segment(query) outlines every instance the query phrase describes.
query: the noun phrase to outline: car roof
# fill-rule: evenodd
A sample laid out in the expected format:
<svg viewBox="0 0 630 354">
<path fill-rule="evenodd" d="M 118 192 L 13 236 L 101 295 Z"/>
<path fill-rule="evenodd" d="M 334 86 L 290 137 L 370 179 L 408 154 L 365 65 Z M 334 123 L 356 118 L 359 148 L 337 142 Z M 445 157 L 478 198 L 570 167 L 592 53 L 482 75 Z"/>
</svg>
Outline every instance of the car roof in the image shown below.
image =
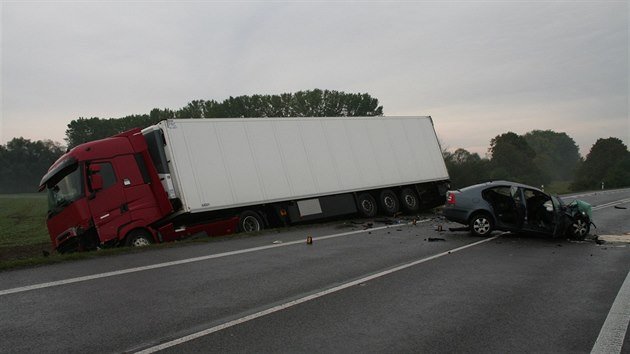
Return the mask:
<svg viewBox="0 0 630 354">
<path fill-rule="evenodd" d="M 491 181 L 474 185 L 469 186 L 459 189 L 460 191 L 477 189 L 481 188 L 485 189 L 486 188 L 497 186 L 513 186 L 535 190 L 540 192 L 545 193 L 545 192 L 538 188 L 528 185 L 516 182 L 501 180 L 496 181 Z"/>
</svg>

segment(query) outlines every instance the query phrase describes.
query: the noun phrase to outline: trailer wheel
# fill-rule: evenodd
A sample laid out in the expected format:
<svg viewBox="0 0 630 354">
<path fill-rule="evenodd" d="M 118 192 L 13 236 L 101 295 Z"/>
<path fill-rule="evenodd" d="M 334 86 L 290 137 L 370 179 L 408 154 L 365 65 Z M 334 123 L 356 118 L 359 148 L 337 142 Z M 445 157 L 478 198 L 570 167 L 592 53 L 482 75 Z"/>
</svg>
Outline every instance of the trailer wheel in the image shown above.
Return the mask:
<svg viewBox="0 0 630 354">
<path fill-rule="evenodd" d="M 376 216 L 377 212 L 377 207 L 376 200 L 368 193 L 362 193 L 357 196 L 357 205 L 359 213 L 361 216 L 370 218 Z"/>
<path fill-rule="evenodd" d="M 132 231 L 127 235 L 125 244 L 129 247 L 140 247 L 147 246 L 153 243 L 153 240 L 150 234 L 146 231 L 141 229 L 137 229 Z"/>
<path fill-rule="evenodd" d="M 251 232 L 263 230 L 264 226 L 263 221 L 259 214 L 255 212 L 250 210 L 246 210 L 239 215 L 239 232 Z"/>
<path fill-rule="evenodd" d="M 381 208 L 385 214 L 392 216 L 398 212 L 400 207 L 400 203 L 398 198 L 393 191 L 389 189 L 381 190 L 380 197 L 380 204 Z"/>
<path fill-rule="evenodd" d="M 401 203 L 402 207 L 405 211 L 409 213 L 413 213 L 417 212 L 420 208 L 420 201 L 416 193 L 410 188 L 404 188 L 401 192 Z"/>
</svg>

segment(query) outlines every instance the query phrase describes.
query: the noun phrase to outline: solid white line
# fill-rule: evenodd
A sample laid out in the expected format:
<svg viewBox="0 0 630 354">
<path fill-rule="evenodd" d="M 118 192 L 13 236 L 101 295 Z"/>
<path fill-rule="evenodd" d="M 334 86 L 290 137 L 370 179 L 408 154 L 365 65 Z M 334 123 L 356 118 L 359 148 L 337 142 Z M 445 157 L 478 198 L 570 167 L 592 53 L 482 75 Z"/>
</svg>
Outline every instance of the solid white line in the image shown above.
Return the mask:
<svg viewBox="0 0 630 354">
<path fill-rule="evenodd" d="M 191 341 L 199 338 L 255 319 L 298 305 L 360 284 L 368 281 L 394 273 L 434 259 L 450 254 L 494 240 L 503 235 L 501 234 L 496 236 L 463 246 L 448 251 L 415 261 L 346 283 L 340 285 L 332 288 L 281 304 L 259 312 L 216 326 L 173 340 L 136 352 L 136 354 L 149 354 Z"/>
<path fill-rule="evenodd" d="M 622 349 L 630 320 L 630 272 L 629 272 L 617 295 L 591 352 L 593 354 L 607 354 L 620 353 Z"/>
<path fill-rule="evenodd" d="M 144 271 L 174 266 L 213 259 L 260 251 L 280 247 L 282 247 L 305 243 L 305 240 L 298 240 L 289 242 L 258 247 L 192 258 L 132 268 L 84 276 L 49 282 L 14 288 L 4 290 L 0 290 L 0 296 L 40 289 L 99 279 L 109 277 Z M 367 232 L 408 225 L 410 224 L 397 224 L 352 231 L 336 234 L 317 237 L 313 238 L 314 241 L 352 235 Z M 429 219 L 425 219 L 418 221 L 420 223 L 429 221 Z"/>
</svg>

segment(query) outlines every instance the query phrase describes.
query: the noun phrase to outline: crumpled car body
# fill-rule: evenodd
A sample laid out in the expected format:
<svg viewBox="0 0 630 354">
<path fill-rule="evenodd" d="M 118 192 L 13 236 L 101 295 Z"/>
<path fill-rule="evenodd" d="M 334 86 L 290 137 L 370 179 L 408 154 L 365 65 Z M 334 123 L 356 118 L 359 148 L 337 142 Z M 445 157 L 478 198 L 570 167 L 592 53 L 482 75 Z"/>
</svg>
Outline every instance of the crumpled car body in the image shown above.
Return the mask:
<svg viewBox="0 0 630 354">
<path fill-rule="evenodd" d="M 475 185 L 452 191 L 447 192 L 447 198 L 443 213 L 447 220 L 463 224 L 468 226 L 472 234 L 479 236 L 489 235 L 493 230 L 542 234 L 557 237 L 569 237 L 575 239 L 583 239 L 589 234 L 592 221 L 592 210 L 589 204 L 580 200 L 574 201 L 567 205 L 557 196 L 548 194 L 538 188 L 518 183 L 507 181 L 494 181 Z"/>
</svg>

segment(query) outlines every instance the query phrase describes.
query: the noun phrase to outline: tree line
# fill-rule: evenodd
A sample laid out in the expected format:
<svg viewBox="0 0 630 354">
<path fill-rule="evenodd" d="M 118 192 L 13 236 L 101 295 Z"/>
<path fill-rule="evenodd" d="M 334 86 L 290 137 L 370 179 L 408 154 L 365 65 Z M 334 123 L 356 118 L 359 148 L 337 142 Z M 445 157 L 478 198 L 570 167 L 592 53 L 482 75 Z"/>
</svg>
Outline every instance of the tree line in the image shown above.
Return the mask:
<svg viewBox="0 0 630 354">
<path fill-rule="evenodd" d="M 618 188 L 630 186 L 630 151 L 620 139 L 612 137 L 598 139 L 584 159 L 580 156 L 578 148 L 573 139 L 565 133 L 559 133 L 548 130 L 535 130 L 520 136 L 511 131 L 497 136 L 490 141 L 487 157 L 483 158 L 476 154 L 460 148 L 453 151 L 444 150 L 443 154 L 451 180 L 452 188 L 459 188 L 491 180 L 509 180 L 539 187 L 556 183 L 564 183 L 568 191 L 594 190 L 602 188 Z"/>
<path fill-rule="evenodd" d="M 571 190 L 586 190 L 599 189 L 603 181 L 605 188 L 630 187 L 630 153 L 622 141 L 616 138 L 600 139 L 595 143 L 585 158 L 581 158 L 576 142 L 565 133 L 559 133 L 548 130 L 535 130 L 523 135 L 507 132 L 491 139 L 487 156 L 483 158 L 478 154 L 460 148 L 453 151 L 445 150 L 443 154 L 453 189 L 491 180 L 505 179 L 536 186 L 547 185 L 554 182 L 565 182 Z M 194 100 L 177 110 L 155 108 L 147 114 L 137 114 L 119 118 L 79 118 L 71 121 L 67 127 L 65 139 L 68 149 L 85 142 L 108 137 L 133 128 L 144 128 L 165 119 L 192 118 L 346 116 L 383 116 L 383 108 L 376 99 L 368 94 L 342 92 L 317 89 L 277 95 L 259 95 L 230 97 L 220 102 L 213 100 Z M 33 141 L 22 138 L 14 138 L 5 145 L 0 145 L 0 193 L 28 193 L 36 190 L 40 180 L 50 165 L 67 150 L 61 144 L 50 141 Z"/>
<path fill-rule="evenodd" d="M 148 114 L 127 116 L 122 118 L 116 118 L 102 119 L 97 117 L 87 118 L 82 117 L 70 122 L 66 131 L 66 142 L 70 148 L 82 143 L 111 136 L 136 127 L 144 128 L 165 119 L 190 118 L 207 118 L 290 117 L 361 116 L 383 116 L 383 108 L 378 103 L 378 99 L 372 97 L 368 94 L 358 93 L 348 93 L 335 91 L 315 89 L 275 95 L 259 95 L 230 97 L 220 102 L 213 100 L 193 100 L 183 107 L 177 110 L 155 108 Z"/>
</svg>

